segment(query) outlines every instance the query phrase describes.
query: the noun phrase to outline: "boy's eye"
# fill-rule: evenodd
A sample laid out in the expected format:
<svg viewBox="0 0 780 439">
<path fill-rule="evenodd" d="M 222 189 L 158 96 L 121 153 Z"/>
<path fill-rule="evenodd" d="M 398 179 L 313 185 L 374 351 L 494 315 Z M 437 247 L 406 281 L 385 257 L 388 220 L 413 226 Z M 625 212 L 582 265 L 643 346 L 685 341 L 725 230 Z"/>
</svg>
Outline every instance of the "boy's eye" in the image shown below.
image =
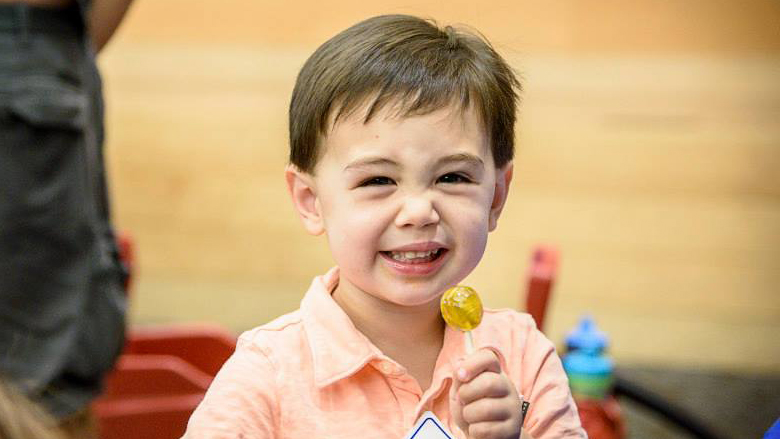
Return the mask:
<svg viewBox="0 0 780 439">
<path fill-rule="evenodd" d="M 449 173 L 439 177 L 438 182 L 443 183 L 470 183 L 473 181 L 466 176 L 462 174 L 456 173 Z"/>
<path fill-rule="evenodd" d="M 359 186 L 360 187 L 372 186 L 389 185 L 393 184 L 395 182 L 391 178 L 387 177 L 372 177 L 362 182 Z"/>
</svg>

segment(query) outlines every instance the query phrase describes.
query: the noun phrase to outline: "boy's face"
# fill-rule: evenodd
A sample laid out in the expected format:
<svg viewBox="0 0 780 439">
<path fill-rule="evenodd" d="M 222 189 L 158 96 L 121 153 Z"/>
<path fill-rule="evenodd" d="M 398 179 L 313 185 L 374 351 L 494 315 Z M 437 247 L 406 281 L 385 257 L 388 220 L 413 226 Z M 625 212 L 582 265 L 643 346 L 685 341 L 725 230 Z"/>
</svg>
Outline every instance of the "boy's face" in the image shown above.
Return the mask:
<svg viewBox="0 0 780 439">
<path fill-rule="evenodd" d="M 315 234 L 326 232 L 332 254 L 340 268 L 339 291 L 368 295 L 373 298 L 403 306 L 423 305 L 437 299 L 442 292 L 462 280 L 476 267 L 484 252 L 488 232 L 493 230 L 506 198 L 512 170 L 511 163 L 500 170 L 495 168 L 486 135 L 475 113 L 447 108 L 426 115 L 402 118 L 394 117 L 383 110 L 365 125 L 360 111 L 337 123 L 321 144 L 323 152 L 312 176 L 288 167 L 287 178 L 294 202 L 309 232 Z"/>
</svg>

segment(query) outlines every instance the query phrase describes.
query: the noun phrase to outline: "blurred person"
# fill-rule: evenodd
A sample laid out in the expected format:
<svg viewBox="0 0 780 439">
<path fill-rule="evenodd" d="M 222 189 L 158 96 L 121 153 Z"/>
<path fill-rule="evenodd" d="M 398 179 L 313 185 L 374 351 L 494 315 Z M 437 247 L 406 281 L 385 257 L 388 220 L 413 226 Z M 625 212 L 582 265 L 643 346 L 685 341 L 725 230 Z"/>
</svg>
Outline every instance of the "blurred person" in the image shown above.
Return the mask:
<svg viewBox="0 0 780 439">
<path fill-rule="evenodd" d="M 479 349 L 464 349 L 465 334 L 445 324 L 439 309 L 442 293 L 465 278 L 482 259 L 489 232 L 494 230 L 508 194 L 512 174 L 517 93 L 521 85 L 504 59 L 478 34 L 405 15 L 389 15 L 367 19 L 334 36 L 315 51 L 298 75 L 290 106 L 290 162 L 285 175 L 293 203 L 310 235 L 326 234 L 336 267 L 313 281 L 298 310 L 241 335 L 235 352 L 217 375 L 188 424 L 185 439 L 272 438 L 301 439 L 313 437 L 364 438 L 401 438 L 430 410 L 459 439 L 516 439 L 521 438 L 552 439 L 585 439 L 563 368 L 552 343 L 536 328 L 531 316 L 511 310 L 486 310 L 481 324 L 473 330 Z M 531 403 L 526 416 L 523 402 Z"/>
<path fill-rule="evenodd" d="M 51 413 L 72 437 L 87 438 L 95 436 L 88 404 L 100 393 L 103 376 L 112 366 L 124 343 L 126 301 L 121 267 L 110 219 L 103 158 L 103 104 L 100 78 L 95 61 L 95 53 L 107 43 L 126 11 L 131 0 L 0 0 L 0 372 Z"/>
</svg>

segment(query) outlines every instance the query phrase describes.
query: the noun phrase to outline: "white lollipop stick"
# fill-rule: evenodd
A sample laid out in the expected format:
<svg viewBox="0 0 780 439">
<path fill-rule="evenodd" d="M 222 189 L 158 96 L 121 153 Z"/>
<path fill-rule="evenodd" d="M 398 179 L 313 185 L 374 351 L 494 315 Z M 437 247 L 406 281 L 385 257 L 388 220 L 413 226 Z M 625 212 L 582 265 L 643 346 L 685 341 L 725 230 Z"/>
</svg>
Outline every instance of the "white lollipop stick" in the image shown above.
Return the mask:
<svg viewBox="0 0 780 439">
<path fill-rule="evenodd" d="M 475 350 L 475 345 L 472 333 L 472 331 L 466 331 L 465 344 L 466 352 L 468 355 L 472 354 Z"/>
</svg>

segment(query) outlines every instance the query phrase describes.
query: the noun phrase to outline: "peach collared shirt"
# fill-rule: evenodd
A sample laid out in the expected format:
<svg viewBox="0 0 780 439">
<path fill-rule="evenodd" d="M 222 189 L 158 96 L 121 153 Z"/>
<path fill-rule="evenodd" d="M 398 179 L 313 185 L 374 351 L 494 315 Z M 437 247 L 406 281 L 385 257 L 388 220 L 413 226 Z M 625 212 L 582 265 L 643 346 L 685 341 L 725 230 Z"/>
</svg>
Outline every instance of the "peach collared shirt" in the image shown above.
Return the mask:
<svg viewBox="0 0 780 439">
<path fill-rule="evenodd" d="M 455 361 L 464 356 L 464 334 L 447 327 L 430 388 L 423 392 L 413 377 L 400 365 L 385 355 L 359 331 L 330 295 L 338 282 L 338 269 L 334 268 L 325 275 L 315 278 L 303 300 L 300 309 L 241 335 L 235 352 L 221 369 L 189 421 L 184 439 L 250 439 L 375 438 L 402 439 L 424 411 L 432 411 L 458 439 L 464 436 L 451 420 L 448 395 Z M 525 419 L 524 430 L 536 439 L 586 438 L 570 393 L 567 379 L 551 342 L 540 333 L 529 315 L 510 310 L 486 310 L 481 324 L 473 333 L 477 347 L 487 347 L 497 352 L 504 371 L 516 385 L 518 392 L 531 404 Z"/>
</svg>

